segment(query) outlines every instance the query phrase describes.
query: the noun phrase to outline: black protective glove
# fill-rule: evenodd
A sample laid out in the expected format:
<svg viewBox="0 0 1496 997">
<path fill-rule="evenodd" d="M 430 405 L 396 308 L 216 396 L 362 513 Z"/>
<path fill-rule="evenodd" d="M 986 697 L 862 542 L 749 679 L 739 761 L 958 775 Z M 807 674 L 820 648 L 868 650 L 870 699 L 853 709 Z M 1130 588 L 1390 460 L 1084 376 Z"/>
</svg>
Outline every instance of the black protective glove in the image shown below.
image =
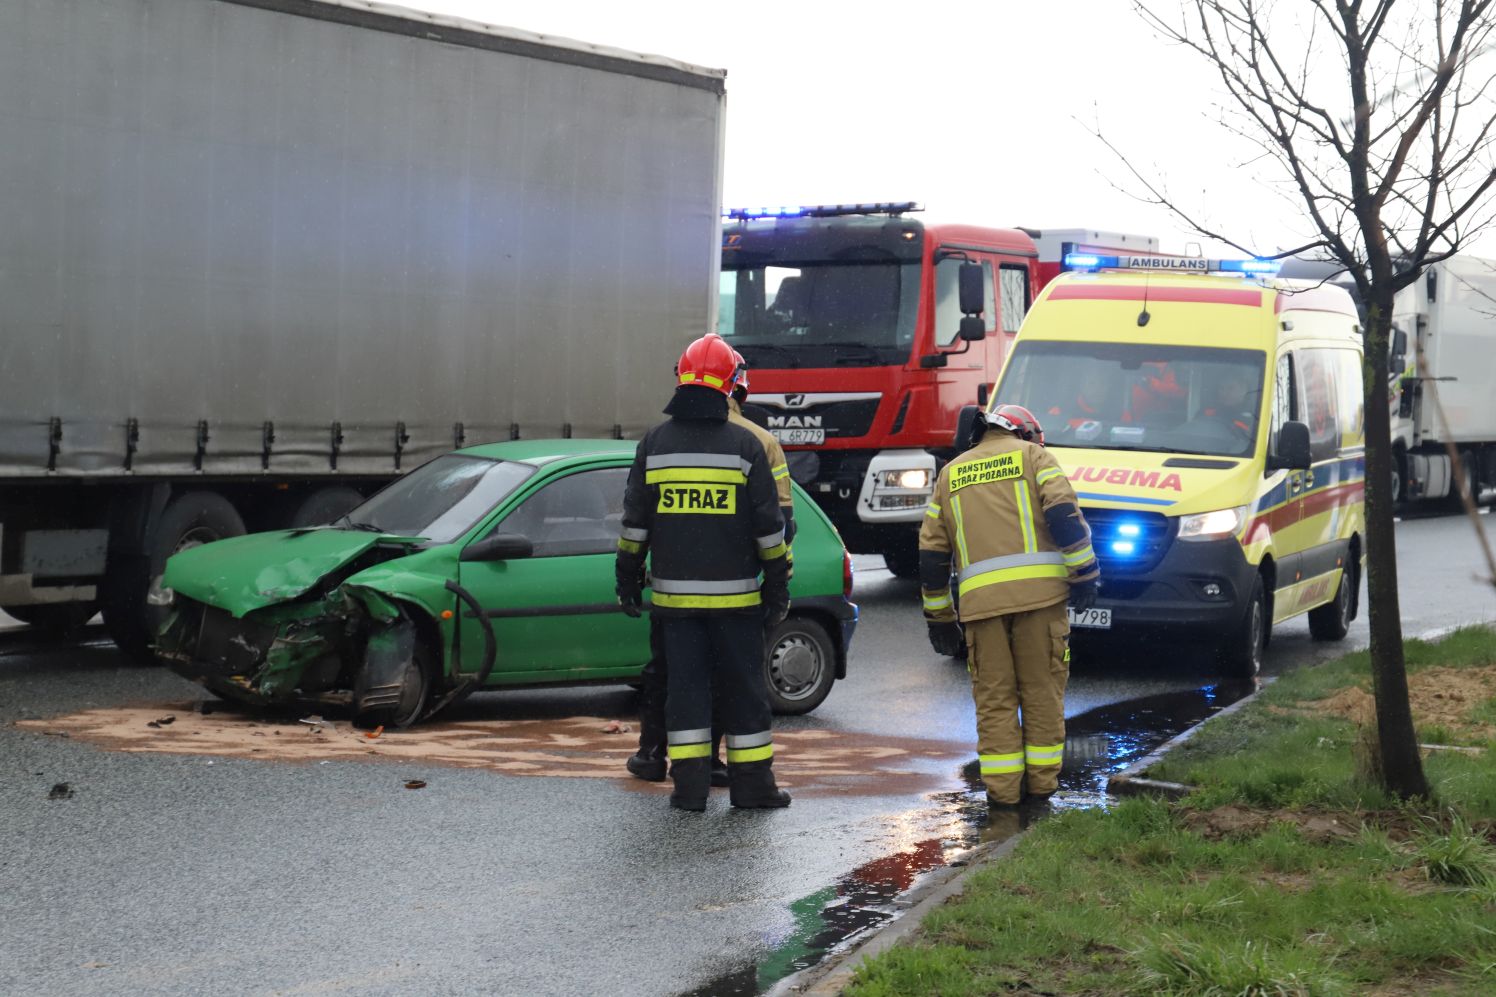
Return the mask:
<svg viewBox="0 0 1496 997">
<path fill-rule="evenodd" d="M 1098 596 L 1099 578 L 1092 578 L 1072 585 L 1069 594 L 1069 606 L 1078 613 L 1083 612 L 1093 607 Z"/>
<path fill-rule="evenodd" d="M 953 622 L 939 622 L 927 621 L 929 639 L 932 647 L 936 652 L 945 656 L 960 658 L 966 656 L 966 646 L 963 632 L 959 623 Z"/>
<path fill-rule="evenodd" d="M 764 610 L 764 624 L 766 631 L 771 630 L 785 620 L 788 614 L 790 601 L 787 586 L 766 584 L 763 588 L 761 596 Z"/>
<path fill-rule="evenodd" d="M 620 557 L 617 560 L 615 570 L 615 592 L 625 614 L 632 618 L 640 618 L 642 611 L 642 592 L 644 585 L 644 568 L 642 559 Z"/>
</svg>

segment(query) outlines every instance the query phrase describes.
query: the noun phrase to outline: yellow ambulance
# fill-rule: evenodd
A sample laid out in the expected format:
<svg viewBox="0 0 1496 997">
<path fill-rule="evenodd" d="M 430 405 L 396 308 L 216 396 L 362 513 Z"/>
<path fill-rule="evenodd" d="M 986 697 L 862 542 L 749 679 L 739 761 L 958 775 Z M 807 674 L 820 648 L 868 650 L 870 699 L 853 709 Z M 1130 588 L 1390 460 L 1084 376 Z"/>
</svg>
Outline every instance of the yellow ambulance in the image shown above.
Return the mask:
<svg viewBox="0 0 1496 997">
<path fill-rule="evenodd" d="M 1071 616 L 1076 630 L 1160 631 L 1212 643 L 1230 674 L 1257 674 L 1272 625 L 1306 612 L 1314 638 L 1339 641 L 1356 615 L 1364 539 L 1361 339 L 1354 301 L 1338 287 L 1275 278 L 1273 262 L 1073 254 L 1031 308 L 1010 351 L 990 404 L 1022 404 L 1040 418 L 1048 447 L 1068 473 L 1091 527 L 1104 582 L 1095 608 Z"/>
</svg>

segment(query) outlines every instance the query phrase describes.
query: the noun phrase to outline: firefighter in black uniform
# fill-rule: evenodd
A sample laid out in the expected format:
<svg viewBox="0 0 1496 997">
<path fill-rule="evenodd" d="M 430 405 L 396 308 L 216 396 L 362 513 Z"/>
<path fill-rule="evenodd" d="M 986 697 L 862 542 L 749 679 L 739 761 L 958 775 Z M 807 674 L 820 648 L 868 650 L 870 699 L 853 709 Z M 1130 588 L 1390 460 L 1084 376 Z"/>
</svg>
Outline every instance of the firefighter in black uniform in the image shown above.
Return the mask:
<svg viewBox="0 0 1496 997">
<path fill-rule="evenodd" d="M 721 723 L 726 733 L 730 800 L 735 808 L 787 807 L 790 796 L 777 788 L 772 771 L 771 713 L 764 676 L 764 631 L 785 619 L 789 605 L 787 546 L 772 473 L 762 447 L 750 432 L 728 422 L 728 398 L 737 372 L 732 350 L 720 337 L 710 333 L 693 342 L 680 357 L 677 391 L 665 411 L 672 418 L 646 433 L 629 476 L 616 567 L 617 596 L 627 614 L 641 612 L 645 555 L 649 555 L 654 614 L 661 618 L 668 670 L 666 712 L 668 753 L 674 785 L 670 805 L 683 810 L 704 811 L 710 783 L 713 686 L 718 686 Z"/>
</svg>

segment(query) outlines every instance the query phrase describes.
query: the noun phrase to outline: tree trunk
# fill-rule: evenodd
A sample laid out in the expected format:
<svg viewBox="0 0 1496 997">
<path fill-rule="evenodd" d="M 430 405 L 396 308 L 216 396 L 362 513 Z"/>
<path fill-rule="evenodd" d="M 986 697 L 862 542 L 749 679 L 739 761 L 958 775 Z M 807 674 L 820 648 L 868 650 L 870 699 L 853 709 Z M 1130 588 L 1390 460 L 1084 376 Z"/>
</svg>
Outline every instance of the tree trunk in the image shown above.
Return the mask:
<svg viewBox="0 0 1496 997">
<path fill-rule="evenodd" d="M 1409 703 L 1400 612 L 1391 488 L 1392 460 L 1388 390 L 1389 367 L 1388 352 L 1392 308 L 1391 293 L 1373 289 L 1364 336 L 1365 360 L 1364 390 L 1366 550 L 1371 665 L 1381 766 L 1385 787 L 1403 799 L 1430 795 L 1423 770 Z"/>
</svg>

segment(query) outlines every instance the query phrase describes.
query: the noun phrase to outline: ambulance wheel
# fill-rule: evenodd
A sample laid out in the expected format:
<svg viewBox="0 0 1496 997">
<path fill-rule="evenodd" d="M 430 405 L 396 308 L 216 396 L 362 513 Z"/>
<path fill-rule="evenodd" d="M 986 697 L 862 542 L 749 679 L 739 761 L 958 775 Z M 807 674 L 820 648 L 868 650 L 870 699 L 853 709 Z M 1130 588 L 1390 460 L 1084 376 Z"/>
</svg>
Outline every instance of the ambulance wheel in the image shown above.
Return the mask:
<svg viewBox="0 0 1496 997">
<path fill-rule="evenodd" d="M 770 631 L 766 643 L 765 668 L 768 693 L 772 711 L 775 715 L 799 715 L 811 712 L 826 698 L 835 679 L 835 655 L 830 636 L 819 622 L 803 616 L 791 616 Z"/>
<path fill-rule="evenodd" d="M 1239 678 L 1254 678 L 1260 672 L 1271 624 L 1262 576 L 1258 574 L 1254 581 L 1242 621 L 1231 636 L 1218 649 L 1220 665 L 1225 674 Z"/>
<path fill-rule="evenodd" d="M 1354 616 L 1355 602 L 1359 581 L 1357 561 L 1353 558 L 1348 560 L 1334 598 L 1331 602 L 1312 610 L 1307 614 L 1312 637 L 1319 641 L 1340 641 L 1346 636 Z"/>
</svg>

